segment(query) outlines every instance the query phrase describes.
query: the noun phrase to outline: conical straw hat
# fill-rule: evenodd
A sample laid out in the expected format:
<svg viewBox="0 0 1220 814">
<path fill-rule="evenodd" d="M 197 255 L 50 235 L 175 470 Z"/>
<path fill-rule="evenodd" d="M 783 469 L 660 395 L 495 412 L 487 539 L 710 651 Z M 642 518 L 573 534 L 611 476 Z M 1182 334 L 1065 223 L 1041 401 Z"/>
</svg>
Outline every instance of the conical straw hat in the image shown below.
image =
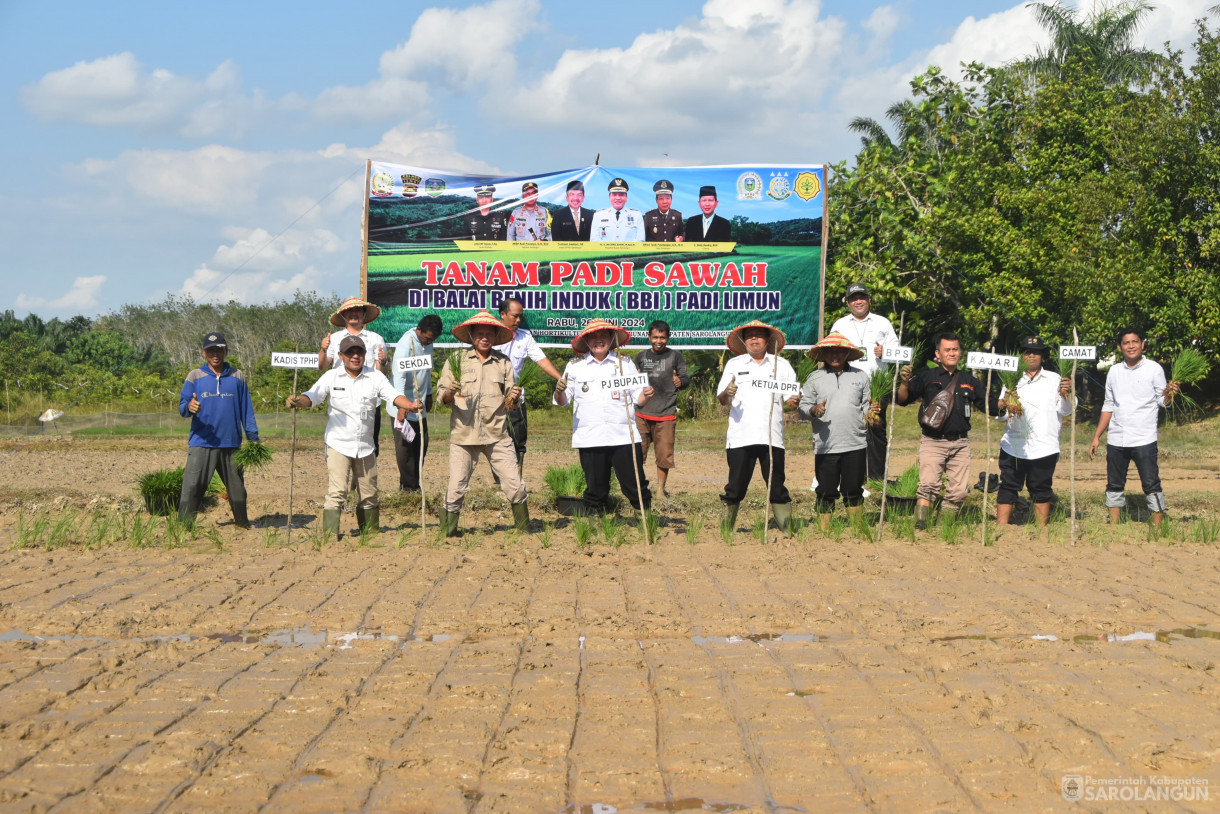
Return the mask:
<svg viewBox="0 0 1220 814">
<path fill-rule="evenodd" d="M 747 353 L 742 336 L 743 331 L 752 328 L 762 328 L 768 330 L 771 334 L 767 343 L 767 352 L 778 353 L 786 345 L 786 339 L 782 331 L 775 327 L 762 322 L 756 319 L 732 330 L 726 337 L 726 344 L 732 352 L 739 355 Z"/>
<path fill-rule="evenodd" d="M 454 327 L 452 333 L 459 341 L 469 344 L 473 344 L 471 337 L 471 328 L 480 325 L 487 325 L 493 327 L 498 331 L 492 345 L 499 345 L 511 341 L 514 333 L 508 328 L 496 317 L 486 310 L 482 310 L 472 317 Z"/>
</svg>

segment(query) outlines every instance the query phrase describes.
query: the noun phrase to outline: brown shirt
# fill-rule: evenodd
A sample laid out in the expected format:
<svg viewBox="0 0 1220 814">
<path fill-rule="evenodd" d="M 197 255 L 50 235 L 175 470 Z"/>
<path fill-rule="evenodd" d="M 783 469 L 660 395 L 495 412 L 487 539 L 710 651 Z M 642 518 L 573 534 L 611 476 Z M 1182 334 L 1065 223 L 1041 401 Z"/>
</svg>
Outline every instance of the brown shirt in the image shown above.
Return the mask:
<svg viewBox="0 0 1220 814">
<path fill-rule="evenodd" d="M 461 357 L 460 385 L 461 395 L 456 394 L 457 382 L 449 364 L 445 366 L 438 382 L 438 389 L 447 389 L 455 391 L 450 420 L 451 442 L 462 445 L 475 445 L 494 444 L 507 435 L 504 399 L 514 382 L 512 365 L 507 356 L 493 349 L 486 360 L 481 360 L 474 349 L 470 348 Z"/>
</svg>

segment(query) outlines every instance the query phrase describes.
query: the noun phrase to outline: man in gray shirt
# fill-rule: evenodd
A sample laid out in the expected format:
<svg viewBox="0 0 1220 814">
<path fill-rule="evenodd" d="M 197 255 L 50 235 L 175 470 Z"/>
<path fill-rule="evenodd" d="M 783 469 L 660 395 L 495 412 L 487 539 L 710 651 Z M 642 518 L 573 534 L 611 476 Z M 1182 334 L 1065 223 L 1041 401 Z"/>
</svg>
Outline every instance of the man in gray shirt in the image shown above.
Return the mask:
<svg viewBox="0 0 1220 814">
<path fill-rule="evenodd" d="M 815 456 L 816 500 L 819 527 L 827 532 L 836 499 L 841 495 L 849 516 L 853 521 L 861 515 L 866 471 L 866 433 L 865 416 L 870 406 L 869 375 L 849 364 L 864 357 L 864 350 L 853 345 L 844 334 L 832 332 L 808 351 L 809 358 L 824 365 L 811 373 L 804 383 L 798 409 L 801 418 L 811 421 Z"/>
<path fill-rule="evenodd" d="M 654 390 L 653 397 L 636 409 L 636 422 L 642 441 L 642 453 L 645 459 L 650 445 L 654 445 L 660 496 L 667 496 L 666 483 L 669 470 L 674 466 L 674 452 L 676 433 L 677 391 L 688 386 L 690 380 L 682 354 L 667 347 L 671 327 L 664 321 L 656 320 L 649 327 L 649 339 L 651 347 L 638 354 L 635 361 L 638 370 L 649 375 L 650 383 Z"/>
</svg>

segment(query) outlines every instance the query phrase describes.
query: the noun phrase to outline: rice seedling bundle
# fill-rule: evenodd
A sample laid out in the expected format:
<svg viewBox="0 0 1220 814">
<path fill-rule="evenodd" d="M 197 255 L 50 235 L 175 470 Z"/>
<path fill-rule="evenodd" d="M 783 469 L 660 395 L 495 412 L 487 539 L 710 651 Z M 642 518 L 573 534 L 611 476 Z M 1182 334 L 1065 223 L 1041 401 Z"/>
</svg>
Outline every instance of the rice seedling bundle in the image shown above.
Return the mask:
<svg viewBox="0 0 1220 814">
<path fill-rule="evenodd" d="M 257 472 L 272 461 L 273 453 L 269 447 L 257 441 L 249 441 L 234 453 L 234 461 L 238 468 L 245 472 Z"/>
<path fill-rule="evenodd" d="M 1173 361 L 1171 371 L 1170 384 L 1177 384 L 1179 388 L 1185 385 L 1193 385 L 1203 380 L 1210 371 L 1211 364 L 1202 354 L 1191 348 L 1186 348 L 1181 351 Z M 1190 412 L 1198 411 L 1199 405 L 1195 399 L 1179 391 L 1176 396 L 1171 396 L 1167 406 L 1173 407 L 1176 402 L 1180 408 Z"/>
</svg>

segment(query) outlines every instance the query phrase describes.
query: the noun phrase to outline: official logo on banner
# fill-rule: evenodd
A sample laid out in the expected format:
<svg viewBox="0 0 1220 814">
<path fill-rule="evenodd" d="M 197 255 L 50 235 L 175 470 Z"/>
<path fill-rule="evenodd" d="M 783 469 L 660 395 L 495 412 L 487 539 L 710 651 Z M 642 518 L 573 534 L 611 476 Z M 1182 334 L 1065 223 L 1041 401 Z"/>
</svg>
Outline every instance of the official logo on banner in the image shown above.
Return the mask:
<svg viewBox="0 0 1220 814">
<path fill-rule="evenodd" d="M 401 174 L 402 190 L 402 195 L 409 198 L 417 195 L 422 178 L 418 175 L 410 174 Z"/>
<path fill-rule="evenodd" d="M 807 201 L 811 200 L 818 195 L 821 190 L 821 183 L 817 175 L 812 172 L 805 171 L 800 173 L 797 177 L 793 186 L 795 193 L 803 200 Z"/>
<path fill-rule="evenodd" d="M 391 195 L 393 190 L 393 180 L 391 175 L 383 171 L 379 171 L 372 176 L 370 183 L 371 189 L 370 191 L 373 196 L 384 197 Z"/>
<path fill-rule="evenodd" d="M 751 171 L 740 174 L 737 182 L 738 200 L 761 200 L 763 193 L 763 184 L 761 176 L 757 173 Z"/>
<path fill-rule="evenodd" d="M 428 195 L 435 197 L 443 193 L 446 187 L 445 180 L 437 178 L 429 178 L 424 181 L 424 188 Z"/>
<path fill-rule="evenodd" d="M 767 192 L 768 196 L 774 200 L 780 201 L 790 197 L 792 192 L 790 180 L 787 172 L 782 172 L 778 173 L 772 173 Z"/>
</svg>

